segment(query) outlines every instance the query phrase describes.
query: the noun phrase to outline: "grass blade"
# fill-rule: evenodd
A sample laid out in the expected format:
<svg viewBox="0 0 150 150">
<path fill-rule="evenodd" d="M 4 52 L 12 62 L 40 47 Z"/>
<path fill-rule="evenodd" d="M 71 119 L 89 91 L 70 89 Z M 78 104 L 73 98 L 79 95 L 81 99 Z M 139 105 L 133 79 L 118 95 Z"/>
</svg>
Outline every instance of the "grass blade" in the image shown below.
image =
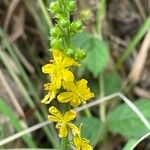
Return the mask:
<svg viewBox="0 0 150 150">
<path fill-rule="evenodd" d="M 5 100 L 0 99 L 0 112 L 7 116 L 8 118 L 9 116 L 10 121 L 15 129 L 16 129 L 17 132 L 21 131 L 23 128 L 21 127 L 19 119 L 18 119 L 9 106 L 7 106 L 7 104 L 3 101 Z M 28 145 L 28 147 L 32 148 L 36 148 L 37 147 L 31 136 L 27 135 L 24 135 L 22 138 L 24 142 Z"/>
<path fill-rule="evenodd" d="M 125 49 L 123 54 L 122 55 L 118 60 L 117 64 L 117 68 L 120 68 L 122 64 L 129 56 L 134 50 L 137 45 L 143 37 L 148 30 L 149 30 L 150 26 L 150 15 L 145 21 L 137 33 L 134 37 L 129 44 L 129 46 Z"/>
<path fill-rule="evenodd" d="M 8 63 L 6 57 L 5 59 L 5 55 L 3 55 L 3 52 L 1 48 L 0 49 L 0 58 L 3 63 L 12 77 L 16 83 L 18 87 L 24 98 L 30 107 L 31 108 L 34 110 L 36 107 L 30 96 L 28 92 L 21 81 L 20 80 L 12 69 L 10 65 Z M 44 127 L 43 129 L 45 132 L 49 140 L 51 141 L 55 148 L 59 147 L 58 146 L 57 142 L 53 137 L 53 136 L 50 131 L 48 127 Z M 35 111 L 35 116 L 39 122 L 45 121 L 44 120 L 39 111 L 37 111 L 39 110 Z"/>
</svg>

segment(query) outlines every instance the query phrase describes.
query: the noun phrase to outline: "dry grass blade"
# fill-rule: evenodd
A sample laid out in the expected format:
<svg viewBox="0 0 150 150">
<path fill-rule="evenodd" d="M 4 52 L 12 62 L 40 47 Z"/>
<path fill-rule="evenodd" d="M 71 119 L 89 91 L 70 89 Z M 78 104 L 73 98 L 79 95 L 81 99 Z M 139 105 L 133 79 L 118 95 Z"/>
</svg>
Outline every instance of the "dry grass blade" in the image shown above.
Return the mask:
<svg viewBox="0 0 150 150">
<path fill-rule="evenodd" d="M 139 87 L 135 87 L 134 90 L 134 92 L 137 96 L 142 97 L 148 99 L 150 99 L 150 91 L 147 91 Z"/>
<path fill-rule="evenodd" d="M 134 0 L 136 5 L 137 5 L 137 7 L 143 19 L 144 21 L 146 17 L 146 14 L 142 4 L 141 0 Z"/>
<path fill-rule="evenodd" d="M 6 17 L 4 24 L 4 30 L 6 31 L 8 27 L 10 20 L 10 19 L 12 15 L 20 0 L 12 0 L 10 4 L 7 12 Z"/>
<path fill-rule="evenodd" d="M 24 27 L 25 17 L 25 13 L 23 8 L 22 7 L 18 15 L 15 19 L 15 21 L 12 35 L 9 37 L 10 41 L 13 42 L 17 40 L 17 39 L 23 35 L 24 31 Z"/>
<path fill-rule="evenodd" d="M 11 55 L 7 55 L 9 54 L 4 51 L 2 52 L 7 61 L 10 65 L 12 69 L 15 73 L 19 74 L 19 71 L 17 67 L 15 62 L 14 61 L 10 56 Z M 1 50 L 1 46 L 0 48 Z"/>
<path fill-rule="evenodd" d="M 16 110 L 20 116 L 20 117 L 25 118 L 25 115 L 19 103 L 18 102 L 18 101 L 15 96 L 7 81 L 1 69 L 0 71 L 0 78 L 1 82 L 4 86 L 8 93 L 8 95 L 9 95 L 12 102 L 12 103 L 16 109 Z"/>
<path fill-rule="evenodd" d="M 148 52 L 150 45 L 150 29 L 145 37 L 144 42 L 143 40 L 142 46 L 135 60 L 131 71 L 128 77 L 128 81 L 129 81 L 134 84 L 138 82 L 142 73 L 142 71 L 144 67 L 146 61 L 147 55 L 148 57 Z"/>
</svg>

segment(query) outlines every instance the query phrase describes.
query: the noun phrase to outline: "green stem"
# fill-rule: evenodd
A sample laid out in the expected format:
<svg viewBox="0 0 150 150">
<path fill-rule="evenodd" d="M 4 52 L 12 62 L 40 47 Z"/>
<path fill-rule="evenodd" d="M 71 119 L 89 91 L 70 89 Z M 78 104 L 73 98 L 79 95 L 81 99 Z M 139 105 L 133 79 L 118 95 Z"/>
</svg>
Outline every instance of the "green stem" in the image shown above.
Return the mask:
<svg viewBox="0 0 150 150">
<path fill-rule="evenodd" d="M 96 17 L 96 29 L 97 33 L 96 31 L 98 37 L 101 39 L 102 39 L 102 34 L 101 33 L 102 27 L 102 23 L 105 16 L 106 8 L 106 0 L 99 0 L 99 6 Z"/>
<path fill-rule="evenodd" d="M 62 138 L 61 143 L 61 149 L 59 150 L 67 150 L 68 148 L 68 136 L 64 137 L 66 138 Z M 64 112 L 64 113 L 70 110 L 70 106 L 71 107 L 69 103 L 67 103 L 66 105 L 65 103 Z"/>
<path fill-rule="evenodd" d="M 85 108 L 84 111 L 87 117 L 92 117 L 92 116 L 91 112 L 89 108 Z M 82 103 L 82 105 L 85 105 L 85 103 Z M 83 99 L 83 101 L 84 101 L 84 100 Z"/>
<path fill-rule="evenodd" d="M 106 103 L 104 102 L 100 104 L 100 113 L 101 121 L 104 123 L 106 120 Z M 103 97 L 104 97 L 104 86 L 103 73 L 101 73 L 100 76 L 100 82 L 99 80 L 100 84 L 99 82 L 100 88 L 100 98 Z"/>
<path fill-rule="evenodd" d="M 63 137 L 61 144 L 61 149 L 59 150 L 67 150 L 68 148 L 68 136 L 64 138 Z"/>
<path fill-rule="evenodd" d="M 84 109 L 86 110 L 84 110 L 87 117 L 92 117 L 91 111 L 87 108 Z"/>
</svg>

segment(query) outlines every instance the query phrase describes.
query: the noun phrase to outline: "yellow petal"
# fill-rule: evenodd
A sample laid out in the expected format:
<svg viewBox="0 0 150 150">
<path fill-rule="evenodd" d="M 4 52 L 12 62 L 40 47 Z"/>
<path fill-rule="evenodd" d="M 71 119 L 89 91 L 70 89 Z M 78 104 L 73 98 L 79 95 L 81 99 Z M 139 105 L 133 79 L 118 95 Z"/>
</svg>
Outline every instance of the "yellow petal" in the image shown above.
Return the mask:
<svg viewBox="0 0 150 150">
<path fill-rule="evenodd" d="M 59 122 L 60 120 L 60 119 L 52 115 L 48 115 L 48 120 L 55 122 Z"/>
<path fill-rule="evenodd" d="M 82 150 L 80 148 L 81 144 L 81 140 L 79 136 L 75 136 L 73 140 L 73 142 L 76 148 L 76 150 Z"/>
<path fill-rule="evenodd" d="M 73 95 L 72 96 L 72 92 L 64 92 L 60 94 L 57 96 L 59 102 L 64 103 L 69 102 L 71 99 Z"/>
<path fill-rule="evenodd" d="M 53 77 L 52 78 L 52 82 L 53 86 L 57 89 L 60 89 L 61 87 L 62 76 L 59 72 Z"/>
<path fill-rule="evenodd" d="M 56 91 L 51 91 L 50 101 L 51 100 L 53 100 L 56 96 Z"/>
<path fill-rule="evenodd" d="M 58 109 L 55 107 L 53 106 L 49 108 L 49 112 L 54 116 L 55 116 L 60 119 L 62 119 L 62 115 Z"/>
<path fill-rule="evenodd" d="M 50 97 L 51 93 L 50 92 L 42 99 L 41 103 L 49 104 L 51 102 Z"/>
<path fill-rule="evenodd" d="M 43 66 L 42 67 L 42 72 L 46 74 L 53 74 L 54 72 L 55 66 L 52 64 L 47 64 Z"/>
<path fill-rule="evenodd" d="M 53 50 L 52 53 L 53 53 L 53 57 L 56 63 L 59 64 L 61 63 L 62 59 L 62 52 L 58 50 Z"/>
<path fill-rule="evenodd" d="M 64 67 L 68 67 L 72 65 L 79 66 L 79 64 L 73 60 L 73 59 L 69 57 L 65 57 L 63 61 L 62 62 L 62 66 Z"/>
<path fill-rule="evenodd" d="M 64 69 L 62 70 L 63 76 L 64 81 L 73 81 L 74 80 L 74 76 L 72 72 L 66 69 Z"/>
<path fill-rule="evenodd" d="M 63 115 L 63 119 L 65 122 L 69 122 L 75 119 L 76 115 L 76 112 L 73 110 L 69 110 L 71 111 L 66 112 L 64 116 Z"/>
<path fill-rule="evenodd" d="M 72 123 L 68 123 L 68 125 L 71 129 L 72 130 L 72 134 L 75 136 L 76 135 L 80 135 L 80 131 L 77 126 L 76 126 Z"/>
<path fill-rule="evenodd" d="M 78 95 L 74 95 L 74 96 L 71 101 L 70 104 L 71 106 L 76 107 L 80 105 L 81 103 L 80 97 Z"/>
<path fill-rule="evenodd" d="M 63 84 L 64 89 L 68 90 L 69 91 L 74 91 L 76 88 L 74 82 L 71 82 L 67 81 L 69 82 L 64 81 Z"/>
<path fill-rule="evenodd" d="M 78 93 L 79 93 L 83 100 L 85 100 L 85 101 L 93 97 L 95 96 L 93 95 L 95 94 L 91 93 L 90 88 L 87 87 L 87 81 L 84 79 L 83 79 L 77 82 L 77 84 Z"/>
<path fill-rule="evenodd" d="M 76 83 L 78 88 L 84 89 L 82 88 L 87 88 L 87 82 L 88 84 L 87 80 L 83 79 L 80 80 Z"/>
<path fill-rule="evenodd" d="M 51 90 L 51 83 L 47 83 L 45 84 L 44 85 L 44 90 Z"/>
<path fill-rule="evenodd" d="M 68 133 L 67 129 L 66 124 L 64 124 L 60 127 L 59 132 L 59 137 L 61 138 L 66 137 Z"/>
<path fill-rule="evenodd" d="M 81 146 L 81 150 L 93 150 L 92 146 L 86 143 L 83 143 Z"/>
</svg>

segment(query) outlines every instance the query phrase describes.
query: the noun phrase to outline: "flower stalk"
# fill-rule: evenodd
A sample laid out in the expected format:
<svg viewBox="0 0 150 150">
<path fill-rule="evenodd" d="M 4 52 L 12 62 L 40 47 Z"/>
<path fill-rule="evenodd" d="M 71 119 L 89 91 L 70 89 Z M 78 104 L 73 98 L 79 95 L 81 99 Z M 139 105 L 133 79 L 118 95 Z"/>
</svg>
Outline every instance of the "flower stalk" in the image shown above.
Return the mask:
<svg viewBox="0 0 150 150">
<path fill-rule="evenodd" d="M 82 31 L 82 26 L 81 21 L 77 20 L 78 21 L 70 21 L 70 13 L 76 9 L 76 4 L 74 0 L 57 0 L 50 3 L 50 11 L 54 16 L 56 23 L 54 27 L 50 29 L 50 35 L 51 47 L 50 51 L 52 52 L 53 58 L 49 63 L 42 66 L 42 72 L 50 77 L 50 80 L 44 86 L 44 90 L 48 92 L 41 102 L 45 104 L 50 104 L 53 100 L 57 101 L 63 110 L 60 110 L 52 105 L 49 109 L 50 116 L 48 114 L 48 119 L 56 124 L 56 129 L 58 129 L 58 135 L 62 140 L 60 150 L 68 150 L 70 145 L 74 146 L 78 150 L 93 150 L 92 146 L 90 145 L 89 141 L 81 136 L 81 128 L 79 128 L 73 123 L 76 118 L 77 114 L 73 109 L 84 103 L 85 103 L 89 100 L 94 97 L 94 95 L 88 86 L 88 82 L 84 79 L 78 80 L 74 75 L 70 68 L 80 67 L 80 62 L 86 57 L 86 53 L 82 50 L 73 46 L 71 42 L 71 38 L 77 33 Z"/>
</svg>

